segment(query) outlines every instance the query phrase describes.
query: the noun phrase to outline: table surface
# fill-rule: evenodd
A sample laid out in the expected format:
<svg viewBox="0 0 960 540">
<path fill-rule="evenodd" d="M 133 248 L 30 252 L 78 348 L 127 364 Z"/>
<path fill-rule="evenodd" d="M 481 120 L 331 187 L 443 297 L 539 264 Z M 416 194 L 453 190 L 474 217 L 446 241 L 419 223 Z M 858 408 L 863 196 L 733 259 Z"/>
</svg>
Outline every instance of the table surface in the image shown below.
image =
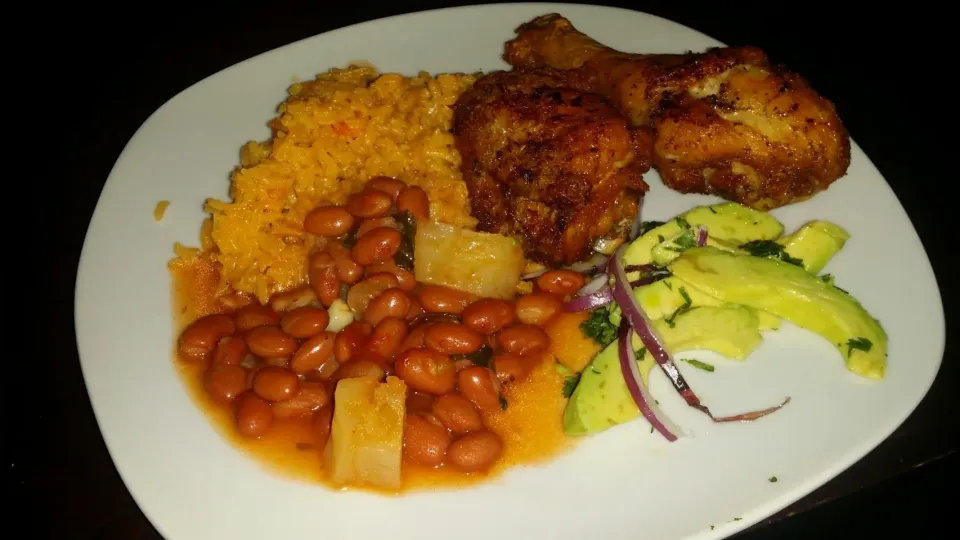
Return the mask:
<svg viewBox="0 0 960 540">
<path fill-rule="evenodd" d="M 166 100 L 197 81 L 239 61 L 305 37 L 364 20 L 441 6 L 421 1 L 375 7 L 351 1 L 348 14 L 324 8 L 322 3 L 287 2 L 261 11 L 236 6 L 205 10 L 195 5 L 163 4 L 162 9 L 131 6 L 100 12 L 78 9 L 46 24 L 50 42 L 62 46 L 28 91 L 39 91 L 42 101 L 28 105 L 28 130 L 40 127 L 39 141 L 56 142 L 53 154 L 40 155 L 41 165 L 64 158 L 55 174 L 57 207 L 51 227 L 57 243 L 55 259 L 43 267 L 51 274 L 41 293 L 50 303 L 26 302 L 27 310 L 53 304 L 57 309 L 44 311 L 55 327 L 72 330 L 74 277 L 84 234 L 99 193 L 115 159 L 139 125 Z M 699 8 L 688 2 L 619 2 L 620 6 L 653 13 L 693 27 L 729 44 L 761 46 L 773 58 L 807 77 L 814 87 L 834 101 L 853 136 L 891 184 L 916 226 L 935 268 L 951 326 L 956 288 L 948 279 L 946 245 L 946 199 L 931 191 L 954 180 L 957 172 L 937 170 L 950 161 L 946 137 L 936 137 L 937 123 L 949 123 L 951 95 L 942 83 L 936 51 L 943 21 L 918 13 L 871 14 L 870 23 L 857 16 L 800 9 L 794 3 L 783 6 L 711 3 Z M 15 410 L 12 435 L 3 435 L 3 453 L 9 455 L 5 485 L 16 505 L 28 504 L 39 536 L 63 538 L 160 538 L 132 500 L 113 467 L 90 408 L 71 331 L 62 331 L 58 339 L 46 340 L 41 359 L 50 378 L 44 399 L 20 377 L 5 379 L 5 410 Z M 828 484 L 740 536 L 746 539 L 798 527 L 825 508 L 840 509 L 846 500 L 889 500 L 909 488 L 912 501 L 925 501 L 921 479 L 916 469 L 932 470 L 956 459 L 958 428 L 947 401 L 958 380 L 956 343 L 948 339 L 943 365 L 933 388 L 911 417 L 885 442 Z M 878 508 L 870 501 L 844 513 L 848 520 L 867 520 L 866 508 Z"/>
</svg>

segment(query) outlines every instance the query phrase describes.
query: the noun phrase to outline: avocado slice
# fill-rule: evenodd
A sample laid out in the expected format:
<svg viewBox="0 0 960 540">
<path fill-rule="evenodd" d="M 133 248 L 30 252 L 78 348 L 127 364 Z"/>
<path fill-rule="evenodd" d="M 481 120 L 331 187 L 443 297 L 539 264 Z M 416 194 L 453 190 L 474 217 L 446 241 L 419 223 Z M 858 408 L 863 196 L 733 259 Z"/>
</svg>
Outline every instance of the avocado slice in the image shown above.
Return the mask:
<svg viewBox="0 0 960 540">
<path fill-rule="evenodd" d="M 683 214 L 648 231 L 632 242 L 628 247 L 624 255 L 624 262 L 628 265 L 649 264 L 653 262 L 652 250 L 658 244 L 663 243 L 666 239 L 678 236 L 686 229 L 702 225 L 708 229 L 710 237 L 731 242 L 737 245 L 753 240 L 772 240 L 778 238 L 784 231 L 783 225 L 766 212 L 760 212 L 733 202 L 727 202 L 713 205 L 696 207 Z"/>
<path fill-rule="evenodd" d="M 681 254 L 685 250 L 696 246 L 697 233 L 696 229 L 692 228 L 684 230 L 675 236 L 664 241 L 654 246 L 651 252 L 652 262 L 659 266 L 666 266 Z M 707 235 L 706 245 L 733 252 L 740 252 L 736 243 L 727 241 Z"/>
<path fill-rule="evenodd" d="M 720 306 L 708 306 L 694 307 L 675 316 L 672 320 L 668 318 L 652 321 L 654 328 L 663 339 L 665 345 L 671 353 L 695 350 L 711 350 L 731 359 L 743 361 L 750 355 L 762 341 L 757 310 L 751 307 L 731 304 Z"/>
<path fill-rule="evenodd" d="M 785 252 L 792 257 L 801 260 L 805 270 L 812 274 L 818 274 L 832 257 L 843 248 L 850 236 L 848 232 L 840 226 L 830 222 L 819 220 L 814 220 L 804 225 L 791 235 L 778 239 L 777 243 L 783 246 Z"/>
<path fill-rule="evenodd" d="M 675 276 L 693 287 L 721 301 L 745 305 L 772 313 L 801 327 L 817 333 L 830 341 L 843 356 L 848 370 L 870 379 L 879 380 L 884 377 L 887 351 L 887 335 L 881 325 L 850 295 L 797 266 L 773 259 L 735 254 L 708 247 L 688 249 L 668 267 Z"/>
<path fill-rule="evenodd" d="M 617 343 L 613 342 L 601 351 L 584 370 L 564 412 L 563 423 L 565 434 L 573 436 L 595 433 L 636 418 L 641 414 L 626 386 L 620 366 Z M 720 306 L 703 306 L 678 314 L 673 321 L 673 328 L 663 319 L 653 321 L 654 327 L 664 340 L 664 344 L 672 353 L 700 349 L 712 350 L 728 357 L 741 360 L 745 359 L 761 342 L 756 311 L 745 306 L 724 305 Z M 641 377 L 646 385 L 655 362 L 651 354 L 646 353 L 637 361 Z M 633 350 L 641 350 L 643 346 L 639 338 L 634 334 Z"/>
<path fill-rule="evenodd" d="M 671 276 L 648 285 L 634 288 L 634 294 L 641 307 L 651 320 L 663 319 L 670 316 L 688 302 L 684 294 L 689 298 L 691 307 L 704 306 L 721 306 L 725 303 L 684 282 L 675 276 Z M 774 330 L 780 327 L 780 318 L 770 313 L 760 310 L 755 310 L 761 331 Z M 621 318 L 621 310 L 618 305 L 612 304 L 609 315 L 609 319 L 614 326 L 619 326 Z"/>
</svg>

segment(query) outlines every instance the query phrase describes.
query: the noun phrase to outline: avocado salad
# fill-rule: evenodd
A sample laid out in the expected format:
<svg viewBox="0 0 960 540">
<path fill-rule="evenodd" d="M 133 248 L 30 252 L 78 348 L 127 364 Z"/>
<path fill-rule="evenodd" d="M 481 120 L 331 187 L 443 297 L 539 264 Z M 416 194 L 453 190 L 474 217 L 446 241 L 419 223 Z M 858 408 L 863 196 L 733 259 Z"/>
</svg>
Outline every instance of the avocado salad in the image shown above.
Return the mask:
<svg viewBox="0 0 960 540">
<path fill-rule="evenodd" d="M 569 397 L 563 416 L 564 433 L 571 436 L 593 434 L 642 416 L 670 442 L 682 433 L 660 410 L 648 391 L 649 373 L 658 364 L 685 401 L 717 422 L 755 420 L 778 410 L 790 400 L 765 409 L 727 417 L 715 417 L 682 376 L 673 355 L 691 350 L 710 350 L 732 360 L 744 361 L 762 342 L 763 332 L 778 329 L 783 319 L 823 337 L 836 348 L 850 372 L 872 380 L 884 378 L 887 352 L 887 335 L 880 323 L 851 295 L 834 284 L 832 276 L 820 273 L 830 259 L 843 248 L 850 235 L 840 225 L 814 219 L 785 237 L 783 225 L 770 215 L 732 202 L 718 204 L 697 207 L 666 222 L 643 222 L 637 232 L 638 236 L 598 266 L 599 273 L 564 308 L 573 311 L 591 311 L 580 330 L 604 348 L 578 373 L 569 373 L 563 393 Z M 684 360 L 694 367 L 712 372 L 715 366 L 694 360 Z"/>
</svg>

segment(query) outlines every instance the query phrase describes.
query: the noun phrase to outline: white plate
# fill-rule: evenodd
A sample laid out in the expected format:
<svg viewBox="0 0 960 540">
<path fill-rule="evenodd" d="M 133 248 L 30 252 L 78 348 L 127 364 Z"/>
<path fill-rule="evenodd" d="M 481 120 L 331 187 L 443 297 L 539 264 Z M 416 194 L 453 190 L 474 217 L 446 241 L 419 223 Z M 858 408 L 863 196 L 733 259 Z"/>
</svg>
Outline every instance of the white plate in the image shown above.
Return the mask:
<svg viewBox="0 0 960 540">
<path fill-rule="evenodd" d="M 166 266 L 174 241 L 196 244 L 205 197 L 226 197 L 228 177 L 244 141 L 269 137 L 267 125 L 293 76 L 304 78 L 355 59 L 368 59 L 384 70 L 408 73 L 505 68 L 499 56 L 517 24 L 554 10 L 567 16 L 579 29 L 611 46 L 636 53 L 697 51 L 720 43 L 686 27 L 642 13 L 590 6 L 531 4 L 471 7 L 420 13 L 361 24 L 307 39 L 240 63 L 185 90 L 152 115 L 129 142 L 108 179 L 91 222 L 80 263 L 76 293 L 76 329 L 84 376 L 104 439 L 126 486 L 155 527 L 169 539 L 365 538 L 447 538 L 453 530 L 460 538 L 721 538 L 757 522 L 825 483 L 886 438 L 918 404 L 936 375 L 944 347 L 944 320 L 939 292 L 928 259 L 905 212 L 880 174 L 855 144 L 849 174 L 813 200 L 774 212 L 790 229 L 813 217 L 836 221 L 852 233 L 851 241 L 827 268 L 890 332 L 887 379 L 877 384 L 847 373 L 837 352 L 822 339 L 791 326 L 769 336 L 762 347 L 742 366 L 712 358 L 720 367 L 710 375 L 680 363 L 692 384 L 718 414 L 767 406 L 789 394 L 794 401 L 778 413 L 753 424 L 715 425 L 685 405 L 658 371 L 651 384 L 666 413 L 695 436 L 670 445 L 640 420 L 587 439 L 573 452 L 545 466 L 512 470 L 501 479 L 474 489 L 388 498 L 359 493 L 341 493 L 273 476 L 221 437 L 190 399 L 169 360 L 173 333 Z M 649 173 L 651 188 L 644 206 L 646 219 L 667 218 L 713 197 L 681 195 L 663 187 L 655 173 Z M 162 224 L 152 220 L 153 206 L 163 198 L 172 201 Z"/>
</svg>

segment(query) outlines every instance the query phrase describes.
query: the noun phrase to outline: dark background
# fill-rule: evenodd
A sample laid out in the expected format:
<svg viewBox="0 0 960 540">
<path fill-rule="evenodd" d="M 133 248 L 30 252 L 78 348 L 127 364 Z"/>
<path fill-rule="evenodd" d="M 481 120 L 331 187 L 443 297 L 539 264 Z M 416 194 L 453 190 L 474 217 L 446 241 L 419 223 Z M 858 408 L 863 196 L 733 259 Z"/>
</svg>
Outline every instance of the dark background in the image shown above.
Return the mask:
<svg viewBox="0 0 960 540">
<path fill-rule="evenodd" d="M 73 333 L 73 293 L 76 267 L 88 221 L 112 164 L 139 125 L 157 108 L 181 90 L 230 65 L 273 48 L 335 28 L 383 16 L 450 5 L 417 1 L 384 5 L 359 2 L 336 3 L 286 1 L 282 3 L 130 3 L 107 9 L 84 3 L 69 7 L 39 6 L 46 12 L 7 19 L 11 34 L 27 28 L 31 34 L 7 48 L 9 60 L 4 86 L 16 96 L 8 107 L 8 144 L 5 155 L 10 172 L 25 164 L 30 173 L 9 173 L 4 182 L 36 191 L 32 203 L 43 217 L 27 231 L 7 226 L 7 232 L 45 241 L 28 247 L 29 267 L 43 271 L 16 308 L 28 317 L 3 334 L 21 355 L 6 358 L 15 371 L 4 379 L 2 446 L 5 489 L 19 522 L 30 524 L 26 537 L 122 539 L 160 538 L 130 498 L 110 461 L 91 410 L 81 376 Z M 957 98 L 947 48 L 954 39 L 950 18 L 927 2 L 902 3 L 884 11 L 874 2 L 866 9 L 844 13 L 842 2 L 784 3 L 608 2 L 672 19 L 732 45 L 755 45 L 808 78 L 814 87 L 834 101 L 854 138 L 891 184 L 914 222 L 936 270 L 947 314 L 948 336 L 954 332 L 956 287 L 947 257 L 956 246 L 947 191 L 956 182 Z M 956 342 L 948 341 L 940 375 L 925 400 L 895 435 L 836 479 L 740 538 L 746 539 L 860 536 L 899 529 L 923 534 L 938 530 L 951 517 L 945 510 L 957 498 L 957 409 L 950 400 L 958 381 Z M 317 72 L 328 68 L 319 58 Z M 652 486 L 642 496 L 656 495 Z"/>
</svg>

